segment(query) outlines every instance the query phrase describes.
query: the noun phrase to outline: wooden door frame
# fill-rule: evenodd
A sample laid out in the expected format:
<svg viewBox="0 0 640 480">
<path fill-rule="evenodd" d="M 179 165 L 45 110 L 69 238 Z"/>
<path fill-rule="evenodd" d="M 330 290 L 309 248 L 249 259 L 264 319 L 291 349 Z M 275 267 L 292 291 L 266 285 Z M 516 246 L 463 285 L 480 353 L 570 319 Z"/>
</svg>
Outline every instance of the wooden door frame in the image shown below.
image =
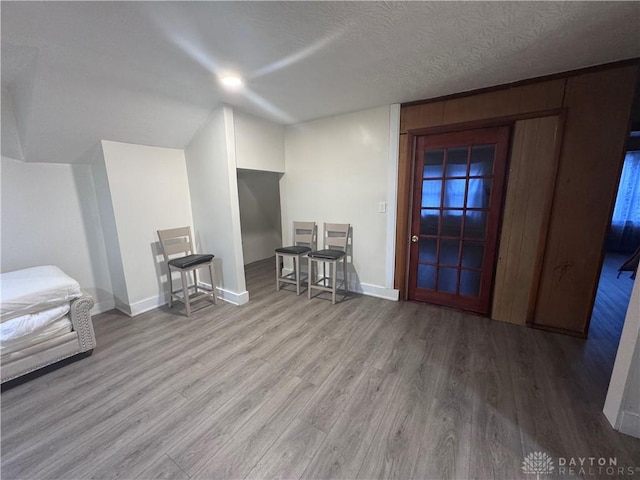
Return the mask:
<svg viewBox="0 0 640 480">
<path fill-rule="evenodd" d="M 398 171 L 397 207 L 396 218 L 396 246 L 394 288 L 399 290 L 399 297 L 407 301 L 408 289 L 409 255 L 409 248 L 411 225 L 411 214 L 413 207 L 413 196 L 415 144 L 418 136 L 445 133 L 449 133 L 466 130 L 504 126 L 513 127 L 516 121 L 558 115 L 562 118 L 561 122 L 563 126 L 566 112 L 564 108 L 556 108 L 506 116 L 424 128 L 411 129 L 404 133 L 400 133 Z M 507 161 L 507 169 L 512 151 L 510 143 Z M 558 157 L 561 152 L 558 148 Z"/>
<path fill-rule="evenodd" d="M 409 247 L 409 271 L 408 296 L 414 300 L 443 305 L 484 315 L 489 315 L 491 310 L 493 284 L 495 272 L 495 260 L 498 251 L 507 169 L 513 130 L 510 125 L 484 128 L 477 128 L 441 134 L 421 135 L 417 139 L 413 165 L 414 169 L 413 204 L 411 223 L 411 234 L 421 238 L 428 233 L 421 230 L 422 204 L 420 192 L 423 192 L 423 152 L 435 149 L 466 148 L 467 152 L 465 178 L 470 182 L 469 177 L 474 175 L 468 169 L 472 150 L 469 146 L 490 144 L 494 146 L 494 156 L 491 166 L 491 171 L 480 174 L 484 181 L 490 180 L 490 194 L 487 204 L 481 208 L 486 213 L 485 234 L 482 239 L 466 237 L 467 219 L 467 202 L 463 198 L 463 206 L 456 205 L 455 209 L 461 206 L 461 229 L 458 239 L 459 250 L 466 241 L 480 241 L 483 249 L 478 295 L 468 296 L 458 293 L 463 270 L 460 256 L 456 262 L 458 274 L 455 293 L 425 288 L 419 287 L 418 272 L 420 267 L 419 254 L 419 243 L 411 243 Z M 433 181 L 445 182 L 442 187 L 438 216 L 442 220 L 446 207 L 444 203 L 447 174 L 443 167 L 442 178 Z M 435 237 L 439 239 L 456 236 L 438 231 Z M 441 265 L 440 259 L 435 258 L 436 265 Z"/>
</svg>

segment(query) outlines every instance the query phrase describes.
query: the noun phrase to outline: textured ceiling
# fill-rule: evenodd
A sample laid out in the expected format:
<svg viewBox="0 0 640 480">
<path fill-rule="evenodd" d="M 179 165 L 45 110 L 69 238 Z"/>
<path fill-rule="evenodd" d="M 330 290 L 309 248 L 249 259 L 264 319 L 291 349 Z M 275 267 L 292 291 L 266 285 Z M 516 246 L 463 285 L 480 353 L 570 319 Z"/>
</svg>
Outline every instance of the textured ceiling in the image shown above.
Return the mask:
<svg viewBox="0 0 640 480">
<path fill-rule="evenodd" d="M 101 139 L 178 148 L 183 148 L 217 105 L 225 102 L 248 112 L 286 124 L 388 104 L 424 99 L 622 59 L 640 56 L 640 2 L 114 2 L 2 2 L 2 153 L 28 161 L 72 163 L 80 160 Z M 247 89 L 235 94 L 223 92 L 215 79 L 217 73 L 237 71 L 246 77 Z"/>
</svg>

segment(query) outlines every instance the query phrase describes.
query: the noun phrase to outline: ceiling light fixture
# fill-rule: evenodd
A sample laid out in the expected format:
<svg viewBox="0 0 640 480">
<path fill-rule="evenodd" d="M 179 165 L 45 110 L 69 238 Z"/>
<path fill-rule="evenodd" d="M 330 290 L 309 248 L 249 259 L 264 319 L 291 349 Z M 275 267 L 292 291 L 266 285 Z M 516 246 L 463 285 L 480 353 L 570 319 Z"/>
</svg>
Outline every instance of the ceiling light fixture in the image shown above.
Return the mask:
<svg viewBox="0 0 640 480">
<path fill-rule="evenodd" d="M 224 75 L 219 78 L 223 86 L 228 89 L 232 90 L 236 90 L 242 87 L 244 83 L 241 77 L 236 75 Z"/>
</svg>

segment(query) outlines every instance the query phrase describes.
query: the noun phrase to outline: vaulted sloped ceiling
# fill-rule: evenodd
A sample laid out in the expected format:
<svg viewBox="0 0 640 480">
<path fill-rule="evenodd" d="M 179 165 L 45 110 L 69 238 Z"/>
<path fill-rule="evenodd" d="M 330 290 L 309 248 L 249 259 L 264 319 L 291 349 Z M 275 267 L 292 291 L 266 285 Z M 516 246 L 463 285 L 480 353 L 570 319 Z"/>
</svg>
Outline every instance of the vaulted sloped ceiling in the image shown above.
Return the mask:
<svg viewBox="0 0 640 480">
<path fill-rule="evenodd" d="M 387 104 L 434 97 L 634 57 L 640 56 L 640 2 L 157 2 L 1 2 L 2 23 L 2 154 L 29 161 L 71 163 L 79 161 L 101 139 L 178 148 L 183 148 L 206 119 L 211 110 L 222 102 L 280 123 L 288 124 Z M 216 80 L 216 74 L 234 70 L 246 77 L 246 88 L 237 94 L 223 91 Z"/>
</svg>

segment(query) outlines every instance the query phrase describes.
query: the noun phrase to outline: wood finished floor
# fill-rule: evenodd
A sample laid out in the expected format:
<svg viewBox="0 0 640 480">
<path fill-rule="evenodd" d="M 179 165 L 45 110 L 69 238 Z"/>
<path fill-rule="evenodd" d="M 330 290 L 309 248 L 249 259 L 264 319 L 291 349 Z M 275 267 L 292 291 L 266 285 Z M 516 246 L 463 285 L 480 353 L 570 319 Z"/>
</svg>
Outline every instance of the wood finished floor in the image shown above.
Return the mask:
<svg viewBox="0 0 640 480">
<path fill-rule="evenodd" d="M 200 309 L 189 320 L 163 307 L 132 319 L 114 311 L 94 318 L 98 346 L 92 356 L 2 393 L 2 478 L 45 479 L 170 478 L 243 479 L 281 478 L 286 479 L 462 478 L 493 479 L 536 478 L 521 473 L 523 455 L 542 450 L 553 456 L 616 457 L 619 465 L 640 467 L 640 441 L 612 430 L 601 412 L 614 357 L 613 338 L 596 318 L 592 323 L 592 337 L 587 341 L 516 326 L 421 304 L 389 301 L 355 295 L 334 306 L 328 300 L 299 297 L 290 291 L 275 292 L 272 260 L 248 268 L 247 281 L 252 300 L 243 308 L 222 304 Z M 605 320 L 611 314 L 606 300 L 595 309 Z"/>
</svg>

